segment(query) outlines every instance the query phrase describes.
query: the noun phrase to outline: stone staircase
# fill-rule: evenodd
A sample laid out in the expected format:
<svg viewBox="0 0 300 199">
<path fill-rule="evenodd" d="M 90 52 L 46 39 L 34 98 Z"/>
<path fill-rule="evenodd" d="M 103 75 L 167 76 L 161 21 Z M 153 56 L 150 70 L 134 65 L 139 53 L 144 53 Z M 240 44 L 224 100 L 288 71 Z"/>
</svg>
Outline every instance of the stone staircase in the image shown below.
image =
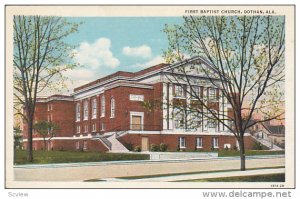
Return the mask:
<svg viewBox="0 0 300 199">
<path fill-rule="evenodd" d="M 285 150 L 283 149 L 282 148 L 278 146 L 266 139 L 260 138 L 258 138 L 254 136 L 251 137 L 256 140 L 258 142 L 267 147 L 271 150 Z"/>
<path fill-rule="evenodd" d="M 123 144 L 118 141 L 116 137 L 117 135 L 116 133 L 114 134 L 107 138 L 107 139 L 111 144 L 111 150 L 108 152 L 116 152 L 120 153 L 129 152 L 129 151 Z"/>
<path fill-rule="evenodd" d="M 120 153 L 125 153 L 130 151 L 123 145 L 123 144 L 118 141 L 117 137 L 119 137 L 117 133 L 115 132 L 110 132 L 103 135 L 100 135 L 94 138 L 95 139 L 99 140 L 101 143 L 109 149 L 109 152 Z"/>
</svg>

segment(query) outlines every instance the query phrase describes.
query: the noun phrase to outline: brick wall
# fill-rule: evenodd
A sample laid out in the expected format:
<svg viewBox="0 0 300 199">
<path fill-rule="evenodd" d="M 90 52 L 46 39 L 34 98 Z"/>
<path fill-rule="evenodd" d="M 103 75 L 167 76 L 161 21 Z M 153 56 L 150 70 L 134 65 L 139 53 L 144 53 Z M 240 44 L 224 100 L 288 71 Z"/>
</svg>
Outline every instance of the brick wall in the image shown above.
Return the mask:
<svg viewBox="0 0 300 199">
<path fill-rule="evenodd" d="M 168 147 L 168 151 L 175 151 L 179 149 L 179 138 L 181 137 L 185 137 L 186 144 L 186 148 L 183 150 L 190 151 L 195 151 L 196 149 L 196 137 L 202 137 L 203 144 L 203 148 L 197 150 L 203 150 L 208 151 L 212 150 L 212 141 L 213 137 L 215 137 L 219 138 L 219 150 L 224 150 L 224 144 L 230 144 L 232 150 L 236 145 L 236 141 L 234 136 L 226 136 L 196 135 L 169 135 L 141 134 L 128 134 L 119 138 L 119 140 L 124 146 L 128 146 L 130 143 L 133 147 L 133 148 L 137 146 L 141 146 L 141 141 L 143 136 L 148 137 L 149 139 L 149 145 L 154 144 L 158 145 L 161 143 L 165 143 Z M 253 139 L 249 136 L 245 137 L 245 146 L 246 150 L 248 150 L 252 149 L 253 145 Z"/>
</svg>

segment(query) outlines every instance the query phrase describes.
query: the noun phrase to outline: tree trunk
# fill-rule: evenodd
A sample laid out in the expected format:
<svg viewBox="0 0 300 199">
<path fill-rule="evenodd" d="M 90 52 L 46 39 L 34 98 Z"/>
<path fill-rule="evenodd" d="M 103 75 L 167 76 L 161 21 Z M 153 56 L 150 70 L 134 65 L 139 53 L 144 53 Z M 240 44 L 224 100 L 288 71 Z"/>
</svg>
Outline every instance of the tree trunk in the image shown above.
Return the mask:
<svg viewBox="0 0 300 199">
<path fill-rule="evenodd" d="M 46 142 L 46 138 L 43 139 L 44 143 L 44 151 L 46 151 L 46 147 L 47 143 Z"/>
<path fill-rule="evenodd" d="M 244 139 L 244 138 L 242 135 L 240 139 L 239 138 L 240 156 L 240 161 L 241 159 L 240 164 L 241 164 L 240 167 L 241 165 L 240 169 L 241 171 L 245 171 L 246 169 L 245 154 Z"/>
<path fill-rule="evenodd" d="M 32 141 L 33 135 L 32 137 L 33 131 L 33 120 L 29 118 L 28 119 L 28 129 L 27 144 L 27 161 L 29 162 L 33 162 L 33 154 L 32 145 Z"/>
</svg>

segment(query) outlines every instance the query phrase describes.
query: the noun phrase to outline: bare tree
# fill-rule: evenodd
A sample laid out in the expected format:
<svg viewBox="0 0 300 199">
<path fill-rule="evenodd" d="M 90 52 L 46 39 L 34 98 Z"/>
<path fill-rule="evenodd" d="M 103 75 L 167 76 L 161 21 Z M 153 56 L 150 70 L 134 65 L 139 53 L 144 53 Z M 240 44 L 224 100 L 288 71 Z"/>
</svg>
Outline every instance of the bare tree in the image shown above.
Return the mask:
<svg viewBox="0 0 300 199">
<path fill-rule="evenodd" d="M 250 127 L 259 123 L 276 119 L 283 119 L 284 113 L 284 74 L 285 30 L 285 18 L 281 16 L 202 16 L 198 17 L 190 16 L 186 16 L 182 24 L 172 25 L 166 25 L 164 30 L 168 37 L 169 47 L 164 53 L 164 58 L 170 63 L 181 61 L 185 66 L 170 68 L 171 73 L 166 75 L 169 82 L 180 85 L 183 90 L 196 100 L 193 105 L 180 104 L 176 107 L 181 107 L 197 117 L 204 117 L 208 120 L 225 126 L 236 138 L 239 144 L 241 163 L 241 170 L 246 170 L 245 159 L 245 150 L 244 135 Z M 221 112 L 216 108 L 219 104 L 218 100 L 210 99 L 209 91 L 199 91 L 195 88 L 204 84 L 215 89 L 217 93 L 213 98 L 224 98 L 224 101 L 232 107 L 225 112 Z M 186 63 L 183 61 L 188 57 L 200 57 L 201 61 L 197 61 Z M 253 118 L 255 114 L 259 114 L 261 118 L 254 121 Z"/>
<path fill-rule="evenodd" d="M 28 126 L 27 139 L 28 161 L 33 162 L 32 147 L 32 135 L 34 114 L 37 95 L 52 88 L 57 89 L 65 79 L 62 75 L 63 71 L 70 69 L 76 66 L 76 64 L 72 62 L 72 56 L 71 52 L 72 46 L 65 42 L 64 38 L 72 33 L 76 32 L 79 24 L 69 22 L 64 18 L 57 17 L 29 16 L 14 16 L 13 20 L 14 26 L 13 25 L 14 33 L 13 37 L 14 41 L 14 61 L 14 106 L 15 114 L 23 115 L 22 116 Z"/>
</svg>

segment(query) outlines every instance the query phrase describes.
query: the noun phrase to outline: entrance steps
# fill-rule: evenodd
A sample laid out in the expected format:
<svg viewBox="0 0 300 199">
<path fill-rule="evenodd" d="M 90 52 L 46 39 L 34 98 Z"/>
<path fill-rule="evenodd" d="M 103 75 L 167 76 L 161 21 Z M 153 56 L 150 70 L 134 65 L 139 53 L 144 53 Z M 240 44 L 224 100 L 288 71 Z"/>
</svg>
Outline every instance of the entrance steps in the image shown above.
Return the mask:
<svg viewBox="0 0 300 199">
<path fill-rule="evenodd" d="M 254 136 L 251 137 L 261 144 L 267 147 L 271 150 L 285 150 L 280 147 L 276 145 L 267 139 L 259 138 L 258 138 Z"/>
<path fill-rule="evenodd" d="M 122 153 L 129 152 L 129 150 L 121 143 L 116 139 L 116 135 L 117 135 L 116 133 L 112 135 L 107 138 L 107 139 L 111 144 L 111 150 L 110 148 L 109 152 L 115 152 Z"/>
</svg>

